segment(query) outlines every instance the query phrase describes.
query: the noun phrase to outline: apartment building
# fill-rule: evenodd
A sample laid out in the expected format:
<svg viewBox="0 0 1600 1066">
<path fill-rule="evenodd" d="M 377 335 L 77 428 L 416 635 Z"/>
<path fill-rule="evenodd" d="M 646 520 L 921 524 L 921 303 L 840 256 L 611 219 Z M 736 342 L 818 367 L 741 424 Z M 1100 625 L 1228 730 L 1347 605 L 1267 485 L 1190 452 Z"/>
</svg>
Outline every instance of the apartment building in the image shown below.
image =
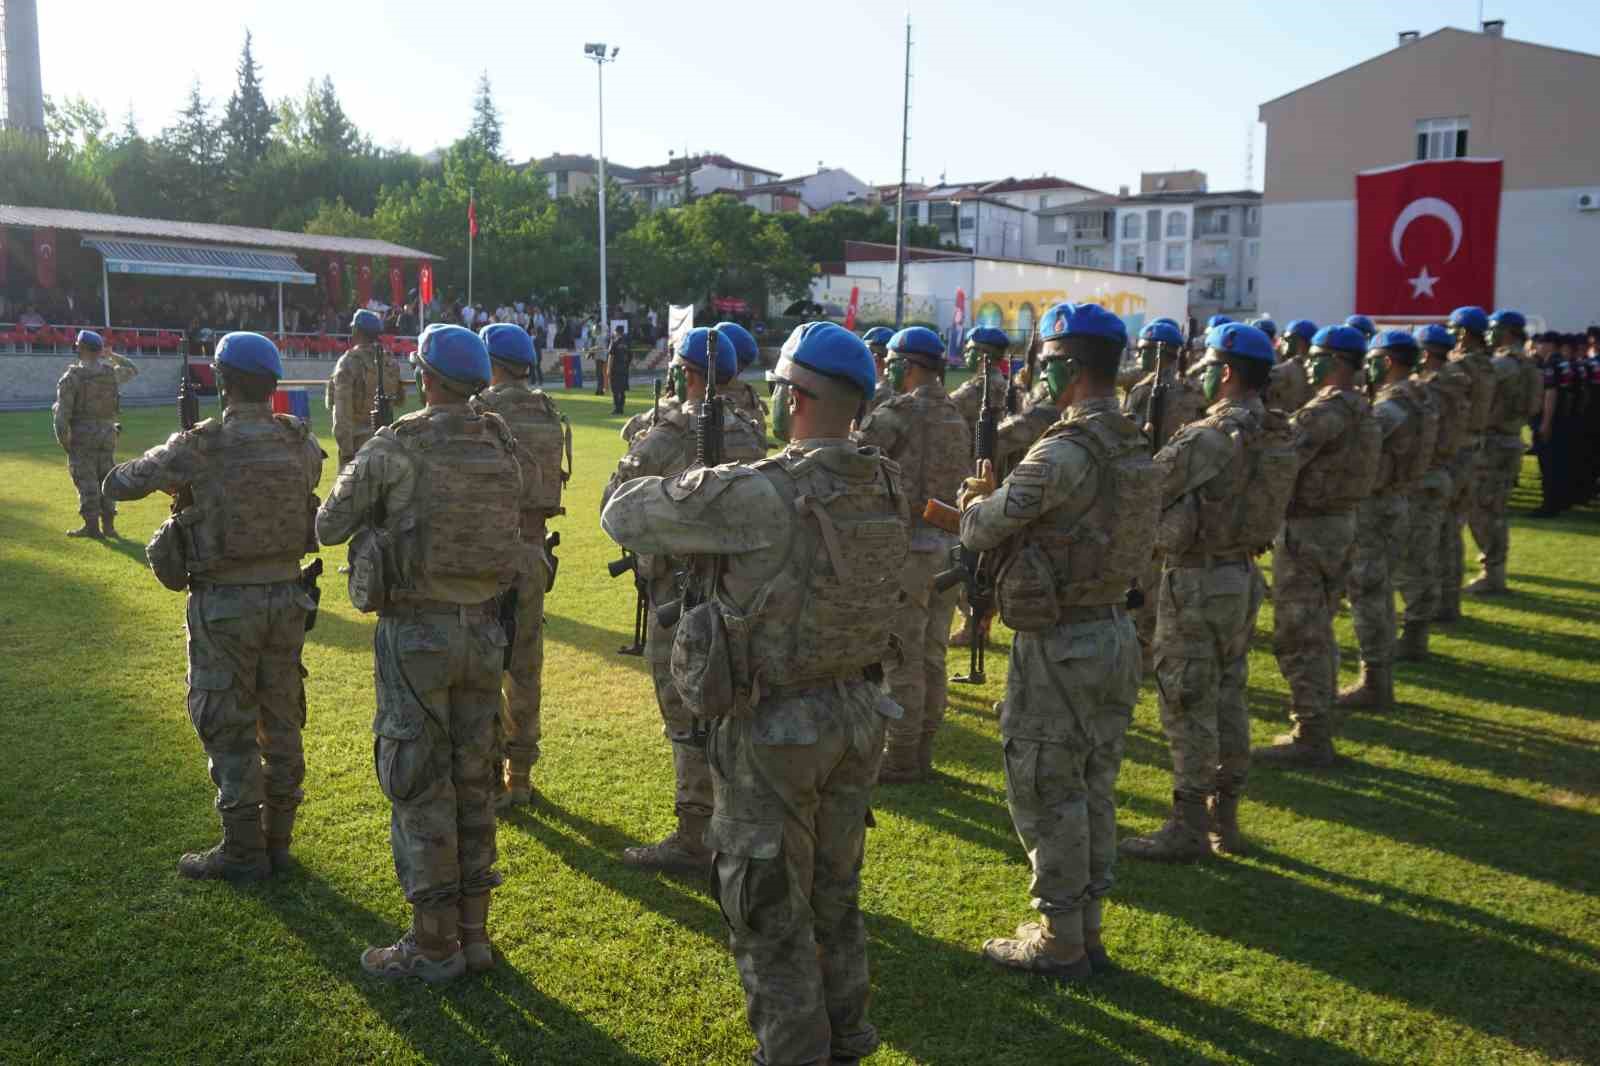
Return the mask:
<svg viewBox="0 0 1600 1066">
<path fill-rule="evenodd" d="M 873 188 L 842 168 L 819 167 L 816 172 L 755 185 L 744 192 L 741 198 L 762 212 L 791 211 L 808 214 L 842 203 L 866 205 L 872 198 Z"/>
</svg>

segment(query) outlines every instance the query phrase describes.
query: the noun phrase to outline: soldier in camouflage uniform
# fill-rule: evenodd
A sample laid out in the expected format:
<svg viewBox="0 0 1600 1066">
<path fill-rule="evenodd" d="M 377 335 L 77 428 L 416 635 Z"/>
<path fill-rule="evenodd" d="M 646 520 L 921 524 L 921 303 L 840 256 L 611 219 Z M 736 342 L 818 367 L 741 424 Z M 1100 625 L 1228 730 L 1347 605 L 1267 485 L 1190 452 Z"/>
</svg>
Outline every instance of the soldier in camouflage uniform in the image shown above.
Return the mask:
<svg viewBox="0 0 1600 1066">
<path fill-rule="evenodd" d="M 996 459 L 998 470 L 1009 470 L 1026 452 L 1059 418 L 1060 413 L 1049 395 L 1043 381 L 1028 390 L 1021 402 L 1018 411 L 1003 418 L 997 428 Z M 1018 370 L 1018 376 L 1025 374 L 1026 370 Z"/>
<path fill-rule="evenodd" d="M 80 330 L 75 341 L 79 360 L 69 366 L 58 382 L 53 415 L 54 437 L 68 457 L 69 473 L 78 492 L 82 525 L 66 534 L 71 537 L 118 536 L 114 525 L 115 503 L 101 495 L 101 483 L 115 463 L 115 446 L 119 428 L 116 418 L 120 403 L 119 388 L 139 373 L 134 363 L 105 348 L 101 335 L 91 330 Z"/>
<path fill-rule="evenodd" d="M 888 727 L 888 744 L 879 781 L 899 783 L 921 780 L 932 772 L 932 745 L 947 705 L 947 650 L 959 589 L 934 590 L 933 577 L 948 566 L 955 538 L 924 521 L 923 512 L 929 498 L 951 503 L 972 467 L 973 441 L 965 420 L 944 389 L 945 361 L 943 340 L 929 328 L 915 326 L 896 333 L 890 342 L 887 372 L 896 394 L 866 415 L 853 436 L 860 443 L 875 446 L 900 466 L 911 515 L 911 548 L 900 581 L 908 599 L 895 625 L 903 658 L 889 668 L 890 689 L 906 713 Z"/>
<path fill-rule="evenodd" d="M 349 463 L 374 432 L 372 413 L 380 382 L 394 405 L 399 406 L 404 400 L 403 384 L 398 369 L 378 343 L 383 321 L 373 310 L 361 309 L 356 312 L 350 324 L 354 343 L 338 360 L 326 386 L 325 402 L 332 415 L 332 426 L 341 468 Z"/>
<path fill-rule="evenodd" d="M 871 352 L 876 376 L 876 386 L 867 406 L 869 412 L 892 396 L 894 392 L 889 382 L 885 367 L 888 351 L 887 346 L 895 331 L 883 325 L 867 329 L 862 335 L 862 339 Z"/>
<path fill-rule="evenodd" d="M 1356 389 L 1356 375 L 1364 363 L 1366 344 L 1360 332 L 1346 325 L 1322 328 L 1313 339 L 1308 369 L 1318 393 L 1290 419 L 1300 466 L 1283 530 L 1274 542 L 1274 645 L 1279 666 L 1290 689 L 1292 733 L 1277 737 L 1273 746 L 1253 749 L 1252 765 L 1327 767 L 1334 763 L 1333 739 L 1339 723 L 1333 703 L 1340 654 L 1332 623 L 1350 573 L 1358 503 L 1368 495 L 1375 479 L 1382 442 L 1381 431 L 1366 399 Z"/>
<path fill-rule="evenodd" d="M 159 530 L 148 551 L 153 568 L 168 587 L 188 587 L 188 713 L 208 758 L 224 837 L 215 848 L 182 856 L 177 869 L 186 878 L 252 881 L 286 867 L 305 768 L 301 736 L 306 717 L 302 656 L 307 620 L 316 605 L 301 582 L 300 557 L 316 550 L 313 522 L 324 455 L 306 421 L 270 410 L 270 396 L 284 372 L 276 346 L 258 333 L 227 333 L 214 350 L 223 414 L 172 436 L 166 443 L 110 471 L 103 486 L 108 499 L 139 499 L 159 490 L 179 497 L 183 510 Z"/>
<path fill-rule="evenodd" d="M 764 447 L 767 440 L 767 423 L 768 411 L 766 403 L 760 398 L 754 385 L 740 377 L 736 377 L 727 384 L 728 398 L 732 405 L 745 414 L 759 426 Z M 726 343 L 731 343 L 734 349 L 739 373 L 743 374 L 758 361 L 760 354 L 759 346 L 754 336 L 742 326 L 735 322 L 725 321 L 714 326 Z"/>
<path fill-rule="evenodd" d="M 1424 357 L 1416 380 L 1426 389 L 1439 414 L 1434 453 L 1426 473 L 1409 498 L 1410 528 L 1393 582 L 1404 603 L 1404 627 L 1395 652 L 1395 661 L 1417 661 L 1427 658 L 1430 625 L 1439 607 L 1441 573 L 1450 545 L 1450 502 L 1454 497 L 1454 479 L 1472 460 L 1463 447 L 1470 406 L 1471 380 L 1461 367 L 1447 359 L 1454 340 L 1443 326 L 1435 324 L 1417 328 L 1415 335 Z"/>
<path fill-rule="evenodd" d="M 976 441 L 979 417 L 983 407 L 983 376 L 979 371 L 987 366 L 988 390 L 988 408 L 995 413 L 997 421 L 1004 416 L 1008 398 L 1009 380 L 1001 367 L 1006 366 L 1005 354 L 1010 342 L 1004 331 L 994 327 L 979 326 L 967 331 L 964 353 L 966 367 L 973 375 L 950 393 L 950 399 L 962 413 Z M 949 646 L 968 647 L 971 641 L 973 628 L 970 609 L 964 587 L 958 594 L 959 609 L 963 619 L 961 627 L 949 639 Z M 992 611 L 980 620 L 977 628 L 980 639 L 987 641 L 992 620 Z"/>
<path fill-rule="evenodd" d="M 1291 415 L 1310 400 L 1313 391 L 1306 368 L 1306 358 L 1311 342 L 1317 331 L 1314 324 L 1304 319 L 1297 319 L 1288 325 L 1278 343 L 1279 361 L 1272 371 L 1265 397 L 1265 405 L 1270 409 L 1279 410 Z"/>
<path fill-rule="evenodd" d="M 1421 355 L 1416 338 L 1408 331 L 1393 328 L 1376 336 L 1364 366 L 1374 413 L 1383 434 L 1378 473 L 1370 495 L 1358 505 L 1354 556 L 1347 588 L 1362 665 L 1358 684 L 1339 693 L 1340 707 L 1392 711 L 1395 643 L 1394 573 L 1399 570 L 1410 536 L 1410 499 L 1431 463 L 1438 430 L 1438 409 L 1425 388 L 1409 378 Z"/>
<path fill-rule="evenodd" d="M 497 600 L 527 563 L 519 529 L 523 492 L 513 432 L 497 414 L 473 412 L 467 398 L 488 385 L 492 374 L 482 339 L 460 326 L 434 324 L 421 335 L 415 360 L 425 407 L 380 430 L 342 471 L 317 516 L 318 535 L 328 545 L 359 537 L 351 550 L 351 594 L 358 607 L 380 613 L 374 638 L 377 708 L 374 723 L 376 777 L 391 806 L 390 836 L 396 872 L 413 913 L 411 928 L 393 945 L 368 948 L 360 960 L 364 971 L 373 976 L 445 981 L 495 965 L 487 924 L 491 890 L 497 886 L 494 758 L 506 645 Z M 369 553 L 380 549 L 393 580 L 382 588 L 361 581 L 373 571 Z"/>
<path fill-rule="evenodd" d="M 520 530 L 526 561 L 514 582 L 517 598 L 511 659 L 502 684 L 503 699 L 498 724 L 495 776 L 502 789 L 495 802 L 500 810 L 532 802 L 531 770 L 539 757 L 545 592 L 553 578 L 552 563 L 545 549 L 547 520 L 565 513 L 560 496 L 571 470 L 571 428 L 549 395 L 528 385 L 536 353 L 528 333 L 515 323 L 494 323 L 479 331 L 491 361 L 492 385 L 472 398 L 468 405 L 473 414 L 495 413 L 514 433 L 522 487 Z"/>
<path fill-rule="evenodd" d="M 645 475 L 621 486 L 604 509 L 602 526 L 619 544 L 644 556 L 700 556 L 715 575 L 703 602 L 678 621 L 673 674 L 696 716 L 713 721 L 708 746 L 717 802 L 705 837 L 715 852 L 714 882 L 746 996 L 748 1022 L 758 1042 L 757 1064 L 852 1063 L 876 1050 L 879 1037 L 867 1018 L 870 985 L 859 893 L 872 790 L 883 748 L 884 722 L 900 712 L 880 682 L 901 597 L 898 576 L 909 545 L 907 494 L 899 489 L 897 468 L 875 449 L 851 442 L 847 432 L 875 387 L 873 369 L 864 343 L 832 322 L 801 325 L 787 342 L 772 377 L 775 435 L 791 442 L 778 456 L 749 466 L 731 464 L 666 478 Z"/>
<path fill-rule="evenodd" d="M 666 735 L 673 749 L 676 829 L 657 844 L 627 848 L 622 858 L 630 865 L 690 872 L 703 871 L 712 859 L 703 839 L 712 811 L 713 794 L 703 737 L 695 733 L 693 719 L 671 678 L 672 630 L 660 625 L 656 609 L 683 596 L 678 580 L 686 568 L 682 559 L 667 554 L 645 553 L 637 561 L 639 576 L 648 583 L 650 607 L 645 650 Z M 710 329 L 701 327 L 689 332 L 671 363 L 669 377 L 677 401 L 671 409 L 665 407 L 658 422 L 635 440 L 603 492 L 602 509 L 624 484 L 641 477 L 673 477 L 695 466 L 694 415 L 705 394 Z M 753 462 L 765 456 L 765 445 L 758 425 L 730 403 L 724 406 L 723 440 L 724 458 L 731 462 Z M 733 346 L 719 332 L 715 367 L 718 389 L 734 379 L 738 368 Z"/>
<path fill-rule="evenodd" d="M 1446 624 L 1459 620 L 1464 566 L 1462 528 L 1477 519 L 1489 487 L 1489 475 L 1485 462 L 1487 433 L 1495 400 L 1496 378 L 1492 357 L 1486 346 L 1485 335 L 1489 329 L 1488 316 L 1480 307 L 1466 306 L 1452 311 L 1447 326 L 1457 342 L 1452 360 L 1470 375 L 1471 387 L 1466 447 L 1471 452 L 1471 464 L 1455 490 L 1453 530 L 1450 547 L 1443 558 L 1446 570 L 1441 582 L 1443 593 L 1435 621 Z M 1486 545 L 1480 540 L 1479 546 L 1481 552 Z"/>
<path fill-rule="evenodd" d="M 1003 554 L 996 593 L 1002 620 L 1014 630 L 1001 723 L 1008 800 L 1013 823 L 1032 866 L 1031 890 L 1040 920 L 1020 926 L 1013 938 L 993 938 L 983 945 L 984 955 L 999 965 L 1079 981 L 1113 968 L 1102 941 L 1102 898 L 1112 886 L 1115 857 L 1115 785 L 1139 684 L 1139 648 L 1125 602 L 1129 582 L 1143 564 L 1149 537 L 1158 520 L 1160 484 L 1144 434 L 1118 408 L 1114 384 L 1127 332 L 1118 317 L 1097 305 L 1067 303 L 1050 308 L 1041 319 L 1041 376 L 1064 417 L 1036 443 L 996 490 L 992 465 L 965 482 L 960 496 L 962 544 L 970 550 Z"/>
<path fill-rule="evenodd" d="M 1119 851 L 1129 858 L 1181 861 L 1244 850 L 1236 818 L 1249 767 L 1249 719 L 1244 697 L 1248 674 L 1248 647 L 1265 588 L 1254 560 L 1280 529 L 1299 465 L 1285 415 L 1265 408 L 1260 399 L 1275 360 L 1270 338 L 1254 327 L 1233 323 L 1212 329 L 1205 340 L 1211 364 L 1203 379 L 1206 400 L 1213 401 L 1205 417 L 1180 429 L 1153 459 L 1162 481 L 1163 512 L 1155 541 L 1166 562 L 1159 586 L 1159 618 L 1155 634 L 1155 667 L 1162 723 L 1171 748 L 1174 771 L 1173 806 L 1165 825 L 1150 835 L 1124 841 Z"/>
<path fill-rule="evenodd" d="M 1184 374 L 1182 364 L 1183 336 L 1176 323 L 1168 319 L 1159 319 L 1145 326 L 1140 332 L 1138 351 L 1141 367 L 1146 373 L 1129 388 L 1123 402 L 1123 412 L 1138 425 L 1153 445 L 1169 441 L 1179 429 L 1201 417 L 1207 405 L 1201 388 Z M 1135 622 L 1141 646 L 1143 670 L 1153 670 L 1153 642 L 1156 629 L 1162 561 L 1153 544 L 1150 559 L 1137 578 L 1144 602 L 1135 611 Z M 1150 403 L 1155 387 L 1158 367 L 1165 363 L 1167 368 L 1165 409 L 1159 432 L 1153 433 L 1150 426 Z"/>
<path fill-rule="evenodd" d="M 1506 510 L 1520 471 L 1525 448 L 1522 434 L 1533 408 L 1530 378 L 1524 373 L 1525 317 L 1515 310 L 1499 310 L 1490 318 L 1487 343 L 1494 353 L 1491 362 L 1494 381 L 1494 393 L 1485 428 L 1484 446 L 1480 459 L 1480 483 L 1468 524 L 1480 549 L 1481 575 L 1463 589 L 1466 593 L 1491 596 L 1505 594 L 1509 533 Z"/>
</svg>

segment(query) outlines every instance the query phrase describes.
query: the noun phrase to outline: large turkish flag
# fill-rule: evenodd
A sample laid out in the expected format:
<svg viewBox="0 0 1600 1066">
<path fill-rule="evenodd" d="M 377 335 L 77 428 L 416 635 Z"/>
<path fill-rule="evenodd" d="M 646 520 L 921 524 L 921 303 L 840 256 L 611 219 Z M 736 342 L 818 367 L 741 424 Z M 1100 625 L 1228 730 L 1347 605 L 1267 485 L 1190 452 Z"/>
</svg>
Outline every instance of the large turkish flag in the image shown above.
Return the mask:
<svg viewBox="0 0 1600 1066">
<path fill-rule="evenodd" d="M 366 307 L 372 298 L 373 278 L 372 264 L 370 257 L 363 256 L 356 259 L 356 307 Z"/>
<path fill-rule="evenodd" d="M 404 291 L 402 267 L 398 260 L 389 259 L 389 272 L 391 303 L 397 306 L 404 305 Z"/>
<path fill-rule="evenodd" d="M 57 270 L 57 243 L 55 230 L 34 230 L 35 273 L 38 285 L 43 288 L 52 289 L 56 286 Z"/>
<path fill-rule="evenodd" d="M 1451 160 L 1419 162 L 1357 174 L 1356 311 L 1371 315 L 1443 315 L 1463 305 L 1493 308 L 1498 224 L 1502 178 L 1501 160 Z"/>
</svg>

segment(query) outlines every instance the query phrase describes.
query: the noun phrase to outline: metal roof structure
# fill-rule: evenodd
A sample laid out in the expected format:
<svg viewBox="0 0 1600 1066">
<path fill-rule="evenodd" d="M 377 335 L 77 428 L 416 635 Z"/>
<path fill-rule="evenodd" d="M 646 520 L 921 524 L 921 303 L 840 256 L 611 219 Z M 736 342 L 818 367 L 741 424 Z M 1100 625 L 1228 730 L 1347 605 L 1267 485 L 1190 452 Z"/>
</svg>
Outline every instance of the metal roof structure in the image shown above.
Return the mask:
<svg viewBox="0 0 1600 1066">
<path fill-rule="evenodd" d="M 316 284 L 317 275 L 304 271 L 291 254 L 250 249 L 225 248 L 200 245 L 126 241 L 97 235 L 84 237 L 83 244 L 102 253 L 108 273 L 185 277 L 199 277 L 295 284 Z"/>
<path fill-rule="evenodd" d="M 376 239 L 327 236 L 251 227 L 145 218 L 63 209 L 0 204 L 0 227 L 57 228 L 110 237 L 131 237 L 301 251 L 378 256 L 422 260 L 438 260 L 442 258 L 423 251 Z"/>
</svg>

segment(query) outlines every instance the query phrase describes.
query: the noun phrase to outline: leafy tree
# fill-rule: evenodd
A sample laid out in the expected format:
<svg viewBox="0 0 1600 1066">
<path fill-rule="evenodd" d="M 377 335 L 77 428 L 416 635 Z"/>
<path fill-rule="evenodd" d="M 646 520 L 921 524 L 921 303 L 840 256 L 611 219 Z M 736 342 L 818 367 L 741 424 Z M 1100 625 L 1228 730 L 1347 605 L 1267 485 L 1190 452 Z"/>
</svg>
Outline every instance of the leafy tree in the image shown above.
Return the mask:
<svg viewBox="0 0 1600 1066">
<path fill-rule="evenodd" d="M 7 201 L 25 205 L 108 212 L 116 210 L 116 203 L 104 181 L 61 154 L 51 152 L 44 139 L 22 130 L 0 129 L 0 186 Z"/>
<path fill-rule="evenodd" d="M 775 216 L 799 249 L 814 263 L 844 260 L 846 241 L 861 241 L 893 244 L 896 239 L 894 223 L 884 206 L 867 208 L 844 204 L 837 204 L 808 217 L 793 213 L 786 213 Z M 907 245 L 917 247 L 939 247 L 940 239 L 938 227 L 912 223 L 907 226 Z"/>
<path fill-rule="evenodd" d="M 59 103 L 49 96 L 45 97 L 44 105 L 48 148 L 53 153 L 69 159 L 81 156 L 96 156 L 108 147 L 107 121 L 103 109 L 80 95 L 66 98 Z"/>
<path fill-rule="evenodd" d="M 330 156 L 348 156 L 367 149 L 370 145 L 350 121 L 343 110 L 331 78 L 325 75 L 320 84 L 313 79 L 308 82 L 304 95 L 298 102 L 285 97 L 278 105 L 278 136 L 293 148 L 302 151 L 320 151 Z"/>
<path fill-rule="evenodd" d="M 480 146 L 486 155 L 497 161 L 501 161 L 502 131 L 500 117 L 492 99 L 490 82 L 486 69 L 480 75 L 473 106 L 473 118 L 468 136 Z"/>
<path fill-rule="evenodd" d="M 255 162 L 264 157 L 271 141 L 272 128 L 278 121 L 278 116 L 268 104 L 261 87 L 259 68 L 252 55 L 252 34 L 247 30 L 237 69 L 237 86 L 228 103 L 222 127 L 228 153 L 236 168 Z"/>
<path fill-rule="evenodd" d="M 191 85 L 188 101 L 174 123 L 163 131 L 158 142 L 159 151 L 166 157 L 162 161 L 165 180 L 173 183 L 167 191 L 169 200 L 180 218 L 198 221 L 214 221 L 222 211 L 225 178 L 222 153 L 223 135 L 221 126 L 213 119 L 210 104 L 201 94 L 199 85 L 197 81 Z"/>
</svg>

